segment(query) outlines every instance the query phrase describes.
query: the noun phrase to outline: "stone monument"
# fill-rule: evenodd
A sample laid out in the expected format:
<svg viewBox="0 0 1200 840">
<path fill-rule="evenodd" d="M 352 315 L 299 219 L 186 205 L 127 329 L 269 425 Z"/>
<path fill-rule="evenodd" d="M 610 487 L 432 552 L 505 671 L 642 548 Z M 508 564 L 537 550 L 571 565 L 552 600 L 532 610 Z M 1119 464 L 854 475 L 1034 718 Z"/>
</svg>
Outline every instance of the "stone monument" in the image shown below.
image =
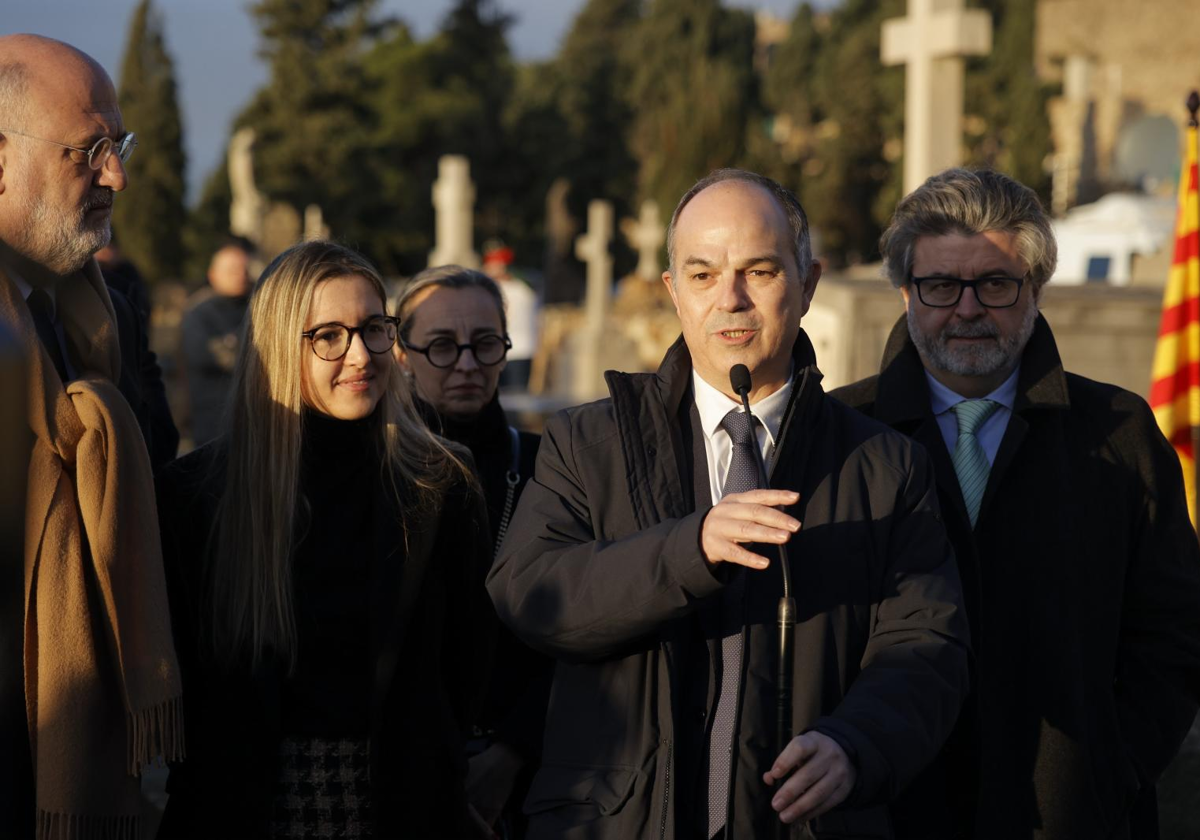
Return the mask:
<svg viewBox="0 0 1200 840">
<path fill-rule="evenodd" d="M 992 43 L 992 21 L 987 11 L 963 9 L 963 0 L 908 0 L 908 18 L 887 20 L 882 28 L 881 57 L 885 65 L 905 64 L 904 191 L 907 195 L 932 175 L 959 164 L 962 159 L 964 81 L 964 56 L 988 54 Z"/>
<path fill-rule="evenodd" d="M 328 239 L 330 235 L 330 229 L 324 222 L 322 208 L 316 203 L 307 205 L 304 213 L 303 230 L 303 239 L 307 241 Z"/>
<path fill-rule="evenodd" d="M 573 395 L 581 399 L 590 399 L 603 391 L 601 350 L 611 299 L 613 279 L 613 265 L 609 247 L 613 234 L 613 204 L 603 200 L 593 200 L 589 202 L 587 232 L 576 239 L 576 256 L 587 264 L 587 278 L 584 327 L 571 389 Z"/>
<path fill-rule="evenodd" d="M 250 128 L 241 128 L 232 136 L 228 149 L 228 172 L 232 196 L 230 211 L 230 233 L 247 238 L 257 247 L 261 247 L 264 231 L 264 222 L 268 207 L 267 199 L 257 190 L 253 165 L 253 148 L 256 133 Z"/>
<path fill-rule="evenodd" d="M 638 219 L 625 218 L 621 223 L 621 230 L 627 242 L 639 255 L 635 274 L 643 280 L 657 283 L 661 277 L 660 255 L 665 239 L 665 228 L 661 221 L 657 203 L 651 199 L 646 199 L 641 206 Z"/>
<path fill-rule="evenodd" d="M 435 246 L 429 256 L 429 266 L 455 264 L 470 268 L 478 269 L 481 264 L 479 254 L 473 250 L 473 212 L 475 197 L 475 189 L 470 177 L 470 165 L 467 157 L 456 155 L 446 155 L 439 158 L 438 177 L 433 187 L 432 194 L 436 214 L 435 233 Z"/>
</svg>

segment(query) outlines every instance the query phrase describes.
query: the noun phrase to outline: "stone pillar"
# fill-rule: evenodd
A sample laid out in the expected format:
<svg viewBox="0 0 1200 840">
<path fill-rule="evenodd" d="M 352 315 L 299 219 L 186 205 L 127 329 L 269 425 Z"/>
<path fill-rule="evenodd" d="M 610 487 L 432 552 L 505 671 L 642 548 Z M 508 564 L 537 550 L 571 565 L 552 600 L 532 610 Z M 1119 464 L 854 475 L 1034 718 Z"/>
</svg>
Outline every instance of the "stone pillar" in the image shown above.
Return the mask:
<svg viewBox="0 0 1200 840">
<path fill-rule="evenodd" d="M 473 250 L 473 212 L 475 197 L 475 189 L 470 177 L 470 165 L 466 156 L 448 155 L 439 158 L 439 174 L 432 191 L 433 203 L 436 211 L 435 246 L 429 256 L 429 267 L 454 264 L 477 269 L 481 265 L 479 254 Z"/>
</svg>

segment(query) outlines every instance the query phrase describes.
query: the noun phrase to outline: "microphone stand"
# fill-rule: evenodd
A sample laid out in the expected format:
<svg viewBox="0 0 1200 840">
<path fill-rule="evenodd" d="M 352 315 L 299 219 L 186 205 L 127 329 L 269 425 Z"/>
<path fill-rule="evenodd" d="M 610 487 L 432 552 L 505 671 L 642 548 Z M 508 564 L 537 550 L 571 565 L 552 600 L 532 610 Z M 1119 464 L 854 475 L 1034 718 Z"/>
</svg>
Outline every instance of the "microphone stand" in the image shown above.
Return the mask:
<svg viewBox="0 0 1200 840">
<path fill-rule="evenodd" d="M 783 590 L 777 609 L 778 650 L 777 677 L 776 754 L 780 754 L 791 740 L 792 735 L 793 642 L 795 619 L 795 602 L 791 595 L 790 574 L 787 557 L 786 544 L 779 544 L 778 550 Z M 754 421 L 748 398 L 751 387 L 751 377 L 745 365 L 735 365 L 730 372 L 731 387 L 741 398 L 744 409 L 750 420 L 753 431 Z M 756 432 L 753 436 L 753 446 L 759 471 L 760 484 L 764 489 L 769 488 L 769 480 Z M 788 836 L 789 827 L 776 817 L 774 824 L 776 838 L 784 838 Z"/>
</svg>

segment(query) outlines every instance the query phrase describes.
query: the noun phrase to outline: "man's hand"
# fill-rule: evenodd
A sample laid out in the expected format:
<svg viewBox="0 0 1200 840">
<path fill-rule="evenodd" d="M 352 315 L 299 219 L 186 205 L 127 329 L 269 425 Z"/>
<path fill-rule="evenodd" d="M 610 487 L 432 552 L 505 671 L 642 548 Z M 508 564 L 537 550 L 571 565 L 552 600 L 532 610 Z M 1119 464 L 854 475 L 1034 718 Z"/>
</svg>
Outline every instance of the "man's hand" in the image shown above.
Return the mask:
<svg viewBox="0 0 1200 840">
<path fill-rule="evenodd" d="M 757 569 L 764 569 L 770 564 L 767 559 L 744 548 L 743 543 L 764 543 L 785 544 L 801 527 L 800 521 L 772 507 L 794 504 L 800 499 L 799 494 L 793 491 L 759 489 L 726 495 L 706 514 L 701 531 L 701 546 L 706 562 L 712 565 L 722 562 L 730 562 Z"/>
<path fill-rule="evenodd" d="M 784 823 L 812 820 L 839 805 L 850 794 L 856 779 L 856 770 L 846 753 L 834 740 L 816 731 L 810 731 L 792 739 L 763 778 L 769 786 L 782 779 L 788 778 L 774 794 L 771 804 Z"/>
</svg>

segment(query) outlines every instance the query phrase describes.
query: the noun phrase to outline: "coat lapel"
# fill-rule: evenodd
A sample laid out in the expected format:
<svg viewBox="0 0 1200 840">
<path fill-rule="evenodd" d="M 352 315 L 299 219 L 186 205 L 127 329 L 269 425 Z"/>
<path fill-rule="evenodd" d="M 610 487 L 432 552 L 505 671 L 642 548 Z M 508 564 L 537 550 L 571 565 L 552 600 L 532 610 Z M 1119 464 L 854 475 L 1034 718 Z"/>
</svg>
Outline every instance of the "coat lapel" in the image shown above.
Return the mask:
<svg viewBox="0 0 1200 840">
<path fill-rule="evenodd" d="M 376 520 L 377 539 L 385 543 L 376 547 L 373 579 L 375 583 L 372 598 L 372 629 L 376 667 L 372 705 L 372 720 L 377 723 L 382 713 L 382 707 L 394 678 L 415 609 L 415 602 L 433 559 L 433 550 L 442 511 L 442 499 L 437 499 L 435 509 L 426 511 L 417 521 L 396 511 L 394 502 L 386 498 L 377 502 L 377 516 L 391 516 L 404 523 L 407 532 L 400 531 L 400 544 L 394 542 L 396 529 L 380 527 L 384 520 Z M 413 510 L 416 506 L 406 498 L 404 510 Z"/>
</svg>

